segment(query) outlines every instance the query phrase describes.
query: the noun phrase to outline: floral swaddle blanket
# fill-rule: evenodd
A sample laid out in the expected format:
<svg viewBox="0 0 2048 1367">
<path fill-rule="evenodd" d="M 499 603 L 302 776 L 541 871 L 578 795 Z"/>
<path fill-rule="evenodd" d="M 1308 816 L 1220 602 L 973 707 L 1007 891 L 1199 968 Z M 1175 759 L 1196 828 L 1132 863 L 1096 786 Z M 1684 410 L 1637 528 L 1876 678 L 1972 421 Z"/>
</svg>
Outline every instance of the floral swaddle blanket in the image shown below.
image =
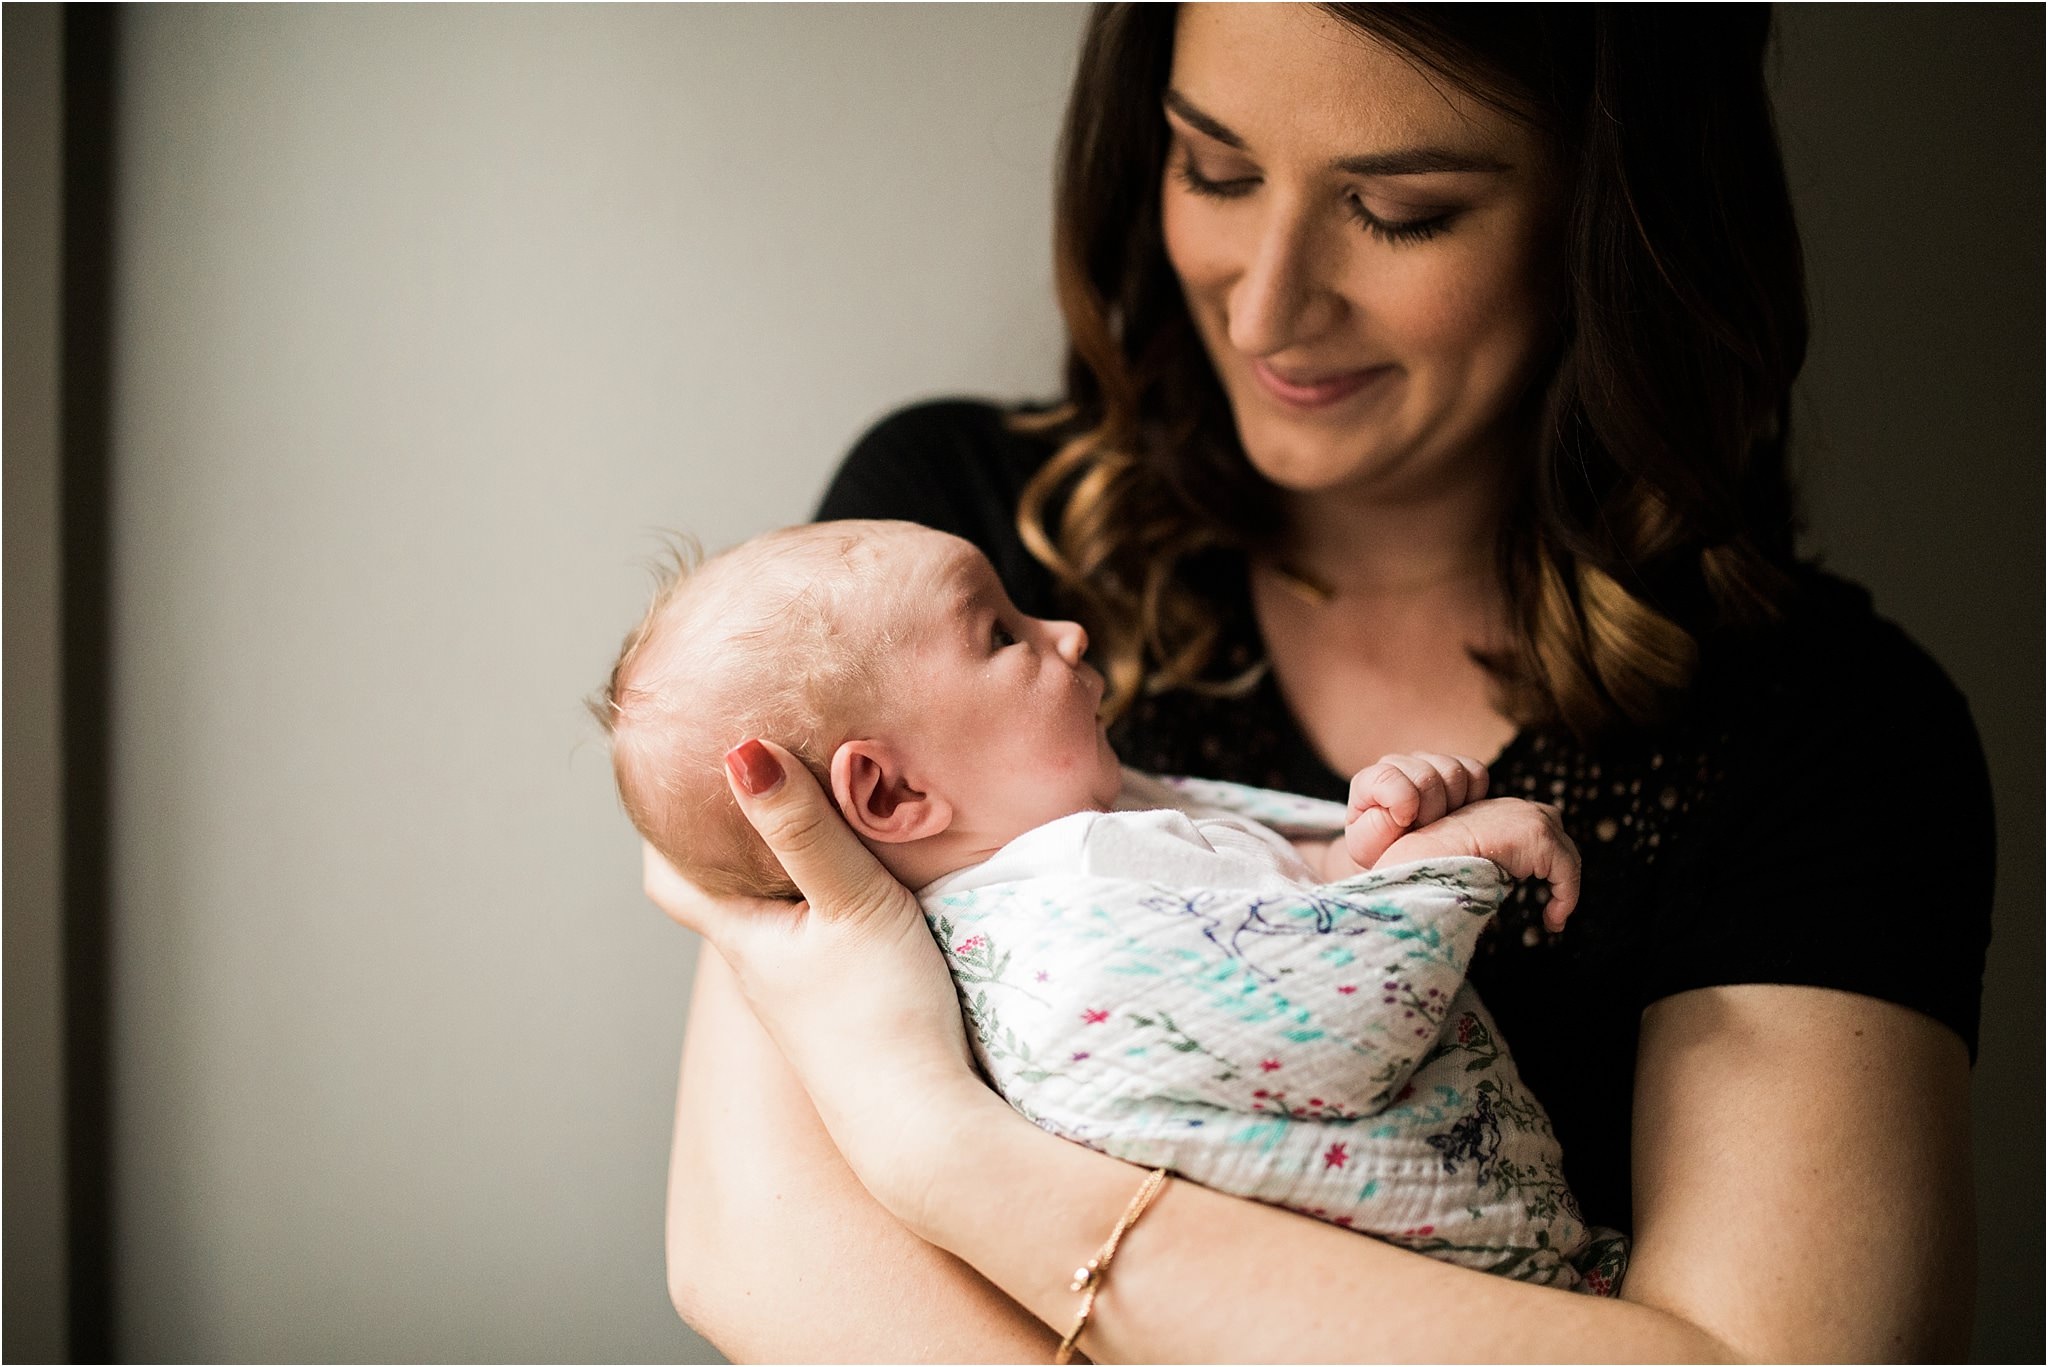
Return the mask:
<svg viewBox="0 0 2048 1367">
<path fill-rule="evenodd" d="M 1342 829 L 1343 806 L 1230 784 L 1127 774 L 1126 799 L 1155 809 L 1072 815 L 1025 834 L 986 862 L 935 882 L 919 895 L 953 973 L 981 1065 L 1013 1107 L 1049 1131 L 1139 1165 L 1163 1166 L 1207 1187 L 1279 1205 L 1446 1260 L 1528 1281 L 1612 1293 L 1625 1256 L 1620 1236 L 1587 1230 L 1563 1177 L 1559 1147 L 1464 975 L 1480 932 L 1513 886 L 1488 859 L 1426 860 L 1322 885 L 1267 821 L 1293 834 L 1329 836 Z"/>
</svg>

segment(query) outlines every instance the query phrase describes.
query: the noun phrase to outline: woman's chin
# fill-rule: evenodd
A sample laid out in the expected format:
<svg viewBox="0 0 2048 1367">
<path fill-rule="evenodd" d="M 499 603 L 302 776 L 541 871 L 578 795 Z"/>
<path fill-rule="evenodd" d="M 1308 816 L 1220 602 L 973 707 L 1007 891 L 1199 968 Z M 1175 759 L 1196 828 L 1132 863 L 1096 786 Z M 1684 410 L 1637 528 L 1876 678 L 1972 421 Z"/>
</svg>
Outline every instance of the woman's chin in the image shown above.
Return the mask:
<svg viewBox="0 0 2048 1367">
<path fill-rule="evenodd" d="M 1313 493 L 1345 483 L 1374 464 L 1376 442 L 1356 425 L 1334 425 L 1320 419 L 1306 420 L 1274 413 L 1255 397 L 1235 404 L 1240 444 L 1252 469 L 1275 486 L 1292 492 Z"/>
<path fill-rule="evenodd" d="M 1351 444 L 1321 443 L 1270 439 L 1245 442 L 1247 459 L 1257 473 L 1274 486 L 1294 494 L 1318 494 L 1353 485 L 1369 477 L 1378 463 L 1374 453 Z"/>
</svg>

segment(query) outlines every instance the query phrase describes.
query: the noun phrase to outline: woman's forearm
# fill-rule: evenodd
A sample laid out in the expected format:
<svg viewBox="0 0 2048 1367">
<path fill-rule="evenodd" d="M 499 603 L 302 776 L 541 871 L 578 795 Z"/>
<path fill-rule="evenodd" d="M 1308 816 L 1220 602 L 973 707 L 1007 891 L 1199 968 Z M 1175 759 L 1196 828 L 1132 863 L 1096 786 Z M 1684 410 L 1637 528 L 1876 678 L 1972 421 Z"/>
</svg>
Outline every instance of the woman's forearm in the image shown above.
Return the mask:
<svg viewBox="0 0 2048 1367">
<path fill-rule="evenodd" d="M 1083 1346 L 1095 1356 L 1146 1360 L 1549 1359 L 1870 1360 L 1943 1356 L 1968 1308 L 1968 1060 L 1960 1038 L 1914 1011 L 1846 993 L 1782 985 L 1703 988 L 1656 1003 L 1643 1016 L 1632 1136 L 1636 1241 L 1620 1301 L 1544 1289 L 1439 1263 L 1304 1217 L 1175 1182 L 1124 1243 Z M 751 1021 L 735 990 L 722 1016 L 692 1022 L 722 1072 L 686 1063 L 679 1129 L 713 1147 L 676 1170 L 708 1183 L 714 1208 L 735 1191 L 771 1229 L 763 1239 L 742 1220 L 712 1221 L 719 1306 L 754 1306 L 753 1325 L 809 1331 L 775 1355 L 847 1358 L 885 1353 L 889 1323 L 956 1329 L 965 1355 L 1027 1359 L 1029 1316 L 1063 1329 L 1076 1307 L 1070 1274 L 1098 1245 L 1141 1182 L 1141 1171 L 1053 1137 L 1016 1116 L 975 1079 L 946 969 L 914 903 L 837 818 L 806 769 L 784 754 L 785 783 L 736 797 L 811 902 L 698 906 L 780 1048 Z M 831 1192 L 831 1166 L 815 1166 L 822 1125 L 887 1216 Z M 773 1099 L 722 1123 L 701 1097 Z M 954 1288 L 983 1288 L 982 1313 L 959 1323 Z M 905 1282 L 896 1263 L 920 1249 L 939 1261 Z M 798 1113 L 785 1102 L 799 1080 L 817 1109 Z"/>
<path fill-rule="evenodd" d="M 1141 1171 L 1049 1135 L 1017 1116 L 971 1072 L 953 989 L 921 916 L 886 897 L 840 898 L 836 917 L 752 908 L 722 924 L 725 938 L 753 970 L 747 990 L 774 1013 L 777 1048 L 715 955 L 705 954 L 683 1079 L 671 1210 L 710 1209 L 671 1225 L 671 1258 L 695 1321 L 733 1355 L 832 1359 L 944 1355 L 926 1335 L 945 1335 L 955 1358 L 1031 1360 L 1045 1354 L 1076 1308 L 1071 1274 L 1097 1247 L 1142 1180 Z M 1093 1356 L 1156 1361 L 1507 1358 L 1700 1358 L 1726 1356 L 1720 1344 L 1673 1315 L 1522 1285 L 1433 1262 L 1310 1219 L 1175 1182 L 1126 1243 L 1083 1346 Z M 771 846 L 804 886 L 823 846 L 789 840 L 790 813 L 778 812 Z M 780 806 L 811 795 L 796 769 Z M 849 836 L 845 858 L 873 861 Z M 840 834 L 837 821 L 799 829 Z M 834 1145 L 852 1164 L 825 1160 Z"/>
<path fill-rule="evenodd" d="M 1310 1218 L 1174 1181 L 1121 1243 L 1081 1347 L 1101 1361 L 1564 1360 L 1724 1360 L 1736 1356 L 1729 1346 L 1677 1316 L 1639 1305 L 1524 1284 L 1439 1262 Z M 963 1092 L 949 1142 L 933 1145 L 923 1190 L 904 1194 L 900 1211 L 924 1238 L 956 1253 L 1042 1320 L 1064 1332 L 1080 1300 L 1069 1286 L 1075 1269 L 1095 1252 L 1142 1181 L 1144 1171 L 1049 1135 L 996 1104 L 970 1106 Z"/>
<path fill-rule="evenodd" d="M 707 946 L 701 949 L 681 1071 L 667 1205 L 667 1258 L 670 1293 L 682 1317 L 735 1361 L 1040 1361 L 1050 1357 L 1055 1338 L 968 1266 L 912 1234 L 862 1188 L 825 1132 L 810 1102 L 743 1001 L 723 961 Z"/>
<path fill-rule="evenodd" d="M 1175 1181 L 1122 1242 L 1082 1346 L 1105 1360 L 1951 1360 L 1967 1346 L 1970 1275 L 1967 1054 L 1954 1033 L 1903 1007 L 1826 989 L 1752 985 L 1697 990 L 1658 1003 L 1644 1017 L 1634 1131 L 1636 1239 L 1620 1300 L 1535 1287 L 1441 1263 L 1308 1218 Z M 1067 1281 L 1108 1232 L 1142 1180 L 1142 1171 L 1042 1132 L 963 1087 L 938 1099 L 949 1120 L 946 1141 L 888 1168 L 911 1177 L 875 1189 L 919 1234 L 965 1259 L 1034 1314 L 1063 1330 L 1078 1301 Z"/>
</svg>

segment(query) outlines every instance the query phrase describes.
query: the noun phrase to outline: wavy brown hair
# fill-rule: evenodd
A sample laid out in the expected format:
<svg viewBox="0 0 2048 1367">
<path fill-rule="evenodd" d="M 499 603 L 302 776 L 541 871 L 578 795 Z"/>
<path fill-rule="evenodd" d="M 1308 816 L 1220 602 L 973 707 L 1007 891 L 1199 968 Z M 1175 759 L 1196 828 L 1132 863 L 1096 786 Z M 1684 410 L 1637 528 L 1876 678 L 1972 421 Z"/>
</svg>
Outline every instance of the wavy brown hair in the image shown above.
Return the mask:
<svg viewBox="0 0 2048 1367">
<path fill-rule="evenodd" d="M 1776 616 L 1789 592 L 1796 516 L 1786 465 L 1790 391 L 1808 340 L 1802 261 L 1764 77 L 1771 20 L 1767 7 L 1407 6 L 1326 5 L 1320 8 L 1549 139 L 1567 178 L 1564 306 L 1556 354 L 1527 404 L 1528 452 L 1497 549 L 1513 644 L 1485 662 L 1514 721 L 1562 723 L 1581 735 L 1656 721 L 1690 682 L 1704 633 Z M 1230 687 L 1212 675 L 1217 627 L 1203 591 L 1229 556 L 1276 551 L 1284 526 L 1279 493 L 1252 469 L 1164 251 L 1159 198 L 1168 140 L 1161 102 L 1173 56 L 1174 6 L 1099 5 L 1090 21 L 1063 131 L 1057 186 L 1056 273 L 1069 336 L 1063 407 L 1020 423 L 1057 433 L 1059 449 L 1024 492 L 1019 529 L 1091 629 L 1119 712 L 1143 690 Z"/>
</svg>

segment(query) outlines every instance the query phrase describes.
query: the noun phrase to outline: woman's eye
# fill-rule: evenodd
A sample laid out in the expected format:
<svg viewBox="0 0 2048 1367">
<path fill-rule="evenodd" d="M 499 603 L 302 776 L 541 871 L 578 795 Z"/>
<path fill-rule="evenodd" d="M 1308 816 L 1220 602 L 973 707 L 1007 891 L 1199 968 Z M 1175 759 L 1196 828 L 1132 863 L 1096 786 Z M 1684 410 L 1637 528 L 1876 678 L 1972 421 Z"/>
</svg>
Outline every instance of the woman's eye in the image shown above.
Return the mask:
<svg viewBox="0 0 2048 1367">
<path fill-rule="evenodd" d="M 1235 199 L 1250 193 L 1258 184 L 1257 177 L 1243 177 L 1228 179 L 1214 179 L 1204 175 L 1196 168 L 1192 155 L 1183 153 L 1175 163 L 1175 176 L 1187 190 L 1200 196 L 1222 199 Z"/>
<path fill-rule="evenodd" d="M 1395 243 L 1409 243 L 1427 240 L 1445 230 L 1455 216 L 1455 211 L 1447 211 L 1404 220 L 1388 219 L 1375 214 L 1355 196 L 1347 195 L 1346 205 L 1353 218 L 1369 232 L 1383 240 Z"/>
<path fill-rule="evenodd" d="M 1455 211 L 1444 211 L 1407 219 L 1394 219 L 1374 214 L 1355 194 L 1347 194 L 1344 201 L 1348 213 L 1370 233 L 1387 242 L 1403 244 L 1429 240 L 1445 230 L 1455 216 Z M 1252 193 L 1261 183 L 1259 177 L 1214 178 L 1203 174 L 1197 167 L 1192 153 L 1182 152 L 1174 161 L 1174 176 L 1187 191 L 1203 197 L 1226 200 L 1240 198 Z"/>
<path fill-rule="evenodd" d="M 998 650 L 1017 644 L 1019 640 L 1000 622 L 996 622 L 992 629 L 992 648 Z"/>
</svg>

